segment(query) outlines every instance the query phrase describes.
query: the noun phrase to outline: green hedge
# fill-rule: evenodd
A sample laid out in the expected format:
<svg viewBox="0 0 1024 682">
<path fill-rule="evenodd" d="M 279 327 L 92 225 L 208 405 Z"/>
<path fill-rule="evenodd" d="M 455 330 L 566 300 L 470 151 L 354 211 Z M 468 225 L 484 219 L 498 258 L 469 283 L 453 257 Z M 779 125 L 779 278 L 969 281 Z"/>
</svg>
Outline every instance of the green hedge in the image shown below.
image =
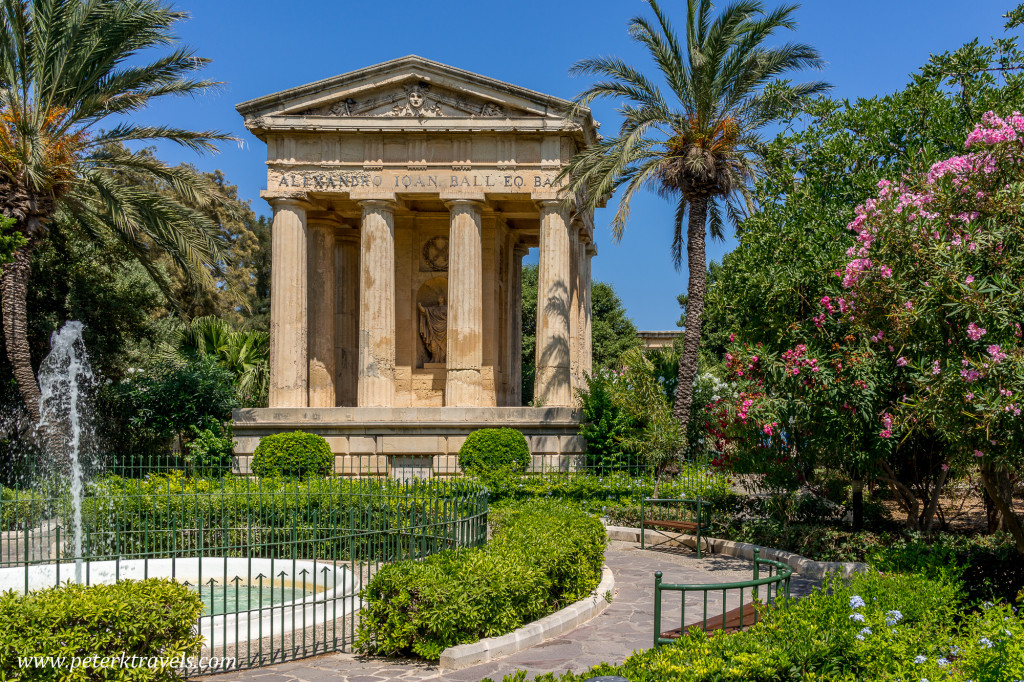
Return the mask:
<svg viewBox="0 0 1024 682">
<path fill-rule="evenodd" d="M 202 641 L 194 629 L 203 607 L 198 594 L 168 579 L 151 579 L 142 581 L 122 581 L 116 584 L 85 586 L 70 583 L 24 596 L 9 592 L 0 594 L 0 622 L 9 625 L 0 629 L 0 679 L 27 682 L 38 680 L 179 680 L 178 672 L 170 666 L 150 668 L 147 664 L 125 667 L 97 667 L 70 669 L 73 657 L 132 658 L 162 657 L 166 660 L 199 656 Z M 33 667 L 19 667 L 19 657 L 65 657 L 65 662 Z"/>
<path fill-rule="evenodd" d="M 480 429 L 469 434 L 459 451 L 459 466 L 464 473 L 488 479 L 521 474 L 527 470 L 531 461 L 530 451 L 524 435 L 516 429 L 508 428 Z"/>
<path fill-rule="evenodd" d="M 419 562 L 407 561 L 385 566 L 373 578 L 362 593 L 366 603 L 359 623 L 357 646 L 363 652 L 386 655 L 412 655 L 436 661 L 445 648 L 507 633 L 589 595 L 600 582 L 606 536 L 602 523 L 574 507 L 552 501 L 536 500 L 506 507 L 493 513 L 494 529 L 492 539 L 484 548 L 443 552 Z"/>
<path fill-rule="evenodd" d="M 974 612 L 960 609 L 957 585 L 920 576 L 865 574 L 854 578 L 849 585 L 837 580 L 786 608 L 770 610 L 766 619 L 747 630 L 733 634 L 691 632 L 670 645 L 635 653 L 620 665 L 601 664 L 582 674 L 542 675 L 535 682 L 580 682 L 594 676 L 617 675 L 634 682 L 745 682 L 749 681 L 798 682 L 817 680 L 833 682 L 888 681 L 923 682 L 992 682 L 1024 679 L 1024 622 L 1008 604 L 990 605 Z M 521 682 L 527 678 L 522 672 L 504 677 L 507 682 Z M 678 619 L 678 602 L 671 612 Z"/>
<path fill-rule="evenodd" d="M 429 525 L 445 518 L 464 517 L 487 509 L 481 484 L 470 480 L 400 482 L 395 480 L 324 478 L 301 480 L 282 478 L 255 479 L 226 477 L 222 479 L 188 478 L 179 472 L 140 479 L 107 477 L 92 484 L 83 503 L 86 548 L 92 555 L 135 556 L 146 554 L 169 557 L 174 552 L 205 550 L 232 556 L 246 556 L 251 551 L 262 557 L 291 556 L 293 539 L 301 543 L 297 549 L 304 557 L 341 558 L 379 556 L 383 551 L 400 552 L 398 531 L 405 542 L 414 542 L 415 536 L 436 534 L 451 536 L 451 529 Z M 392 531 L 393 535 L 351 534 L 346 530 Z"/>
<path fill-rule="evenodd" d="M 308 476 L 327 476 L 333 471 L 334 457 L 329 445 L 322 436 L 299 431 L 275 434 L 261 438 L 252 458 L 252 471 L 258 477 L 281 476 L 302 478 Z"/>
</svg>

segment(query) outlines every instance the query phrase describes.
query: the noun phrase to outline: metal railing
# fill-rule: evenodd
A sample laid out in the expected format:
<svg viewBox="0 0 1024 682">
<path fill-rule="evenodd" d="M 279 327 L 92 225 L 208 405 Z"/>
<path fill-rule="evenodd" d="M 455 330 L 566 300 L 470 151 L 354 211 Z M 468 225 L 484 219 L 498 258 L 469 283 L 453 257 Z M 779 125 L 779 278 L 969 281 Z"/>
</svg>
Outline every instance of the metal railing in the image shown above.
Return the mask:
<svg viewBox="0 0 1024 682">
<path fill-rule="evenodd" d="M 654 635 L 654 646 L 670 643 L 691 628 L 696 627 L 704 631 L 723 630 L 741 630 L 753 625 L 761 619 L 762 609 L 767 606 L 782 606 L 789 600 L 792 569 L 780 562 L 760 558 L 759 550 L 754 550 L 753 578 L 747 581 L 713 584 L 672 584 L 663 582 L 663 572 L 655 572 Z M 662 627 L 663 605 L 663 592 L 680 592 L 680 626 L 674 631 L 665 631 Z M 700 619 L 687 624 L 687 597 L 698 592 L 697 605 L 701 615 Z M 715 603 L 717 594 L 712 597 L 712 593 L 720 593 L 720 606 Z M 767 568 L 768 576 L 761 576 L 761 567 Z M 728 600 L 731 592 L 734 599 Z"/>
<path fill-rule="evenodd" d="M 362 588 L 380 566 L 395 561 L 421 558 L 446 549 L 480 546 L 486 541 L 488 490 L 475 480 L 412 480 L 319 478 L 307 480 L 190 477 L 174 472 L 142 478 L 101 477 L 87 487 L 81 503 L 80 552 L 76 552 L 74 507 L 67 493 L 4 490 L 0 502 L 0 590 L 34 591 L 70 580 L 88 584 L 168 576 L 200 592 L 206 606 L 197 626 L 205 641 L 202 656 L 234 660 L 234 669 L 243 669 L 335 651 L 349 651 L 355 639 Z"/>
</svg>

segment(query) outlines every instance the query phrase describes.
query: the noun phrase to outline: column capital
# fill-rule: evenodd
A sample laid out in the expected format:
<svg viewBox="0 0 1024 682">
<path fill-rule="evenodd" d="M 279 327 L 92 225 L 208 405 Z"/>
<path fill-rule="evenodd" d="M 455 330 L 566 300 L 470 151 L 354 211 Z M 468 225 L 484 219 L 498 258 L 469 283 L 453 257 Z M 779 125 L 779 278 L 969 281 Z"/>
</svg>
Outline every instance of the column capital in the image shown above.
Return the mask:
<svg viewBox="0 0 1024 682">
<path fill-rule="evenodd" d="M 459 207 L 468 207 L 475 208 L 481 211 L 487 208 L 487 202 L 482 198 L 457 197 L 451 198 L 443 199 L 443 203 L 450 211 Z"/>
<path fill-rule="evenodd" d="M 380 197 L 361 199 L 357 201 L 358 205 L 365 211 L 375 209 L 384 209 L 393 211 L 397 206 L 397 201 L 393 195 L 389 197 Z"/>
<path fill-rule="evenodd" d="M 358 242 L 359 238 L 359 230 L 356 228 L 352 228 L 347 226 L 342 223 L 338 225 L 335 231 L 335 239 L 338 241 L 343 241 Z"/>
<path fill-rule="evenodd" d="M 453 202 L 476 202 L 486 206 L 486 195 L 481 192 L 477 192 L 454 189 L 446 189 L 440 191 L 438 195 L 442 202 L 447 205 Z"/>
<path fill-rule="evenodd" d="M 591 258 L 597 255 L 598 251 L 596 244 L 591 242 L 586 245 L 586 250 L 585 252 L 587 257 Z"/>
<path fill-rule="evenodd" d="M 529 252 L 529 247 L 520 243 L 518 243 L 513 246 L 513 255 L 516 257 L 521 257 L 526 256 Z"/>
<path fill-rule="evenodd" d="M 292 196 L 264 197 L 274 210 L 288 207 L 297 208 L 308 212 L 312 207 L 312 203 L 304 196 Z"/>
</svg>

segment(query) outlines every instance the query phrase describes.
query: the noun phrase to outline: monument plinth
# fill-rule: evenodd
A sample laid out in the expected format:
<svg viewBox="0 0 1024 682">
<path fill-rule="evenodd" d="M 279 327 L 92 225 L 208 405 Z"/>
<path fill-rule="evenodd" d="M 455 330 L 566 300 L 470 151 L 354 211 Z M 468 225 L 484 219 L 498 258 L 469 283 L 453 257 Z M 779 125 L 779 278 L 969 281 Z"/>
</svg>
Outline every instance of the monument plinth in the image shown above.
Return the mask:
<svg viewBox="0 0 1024 682">
<path fill-rule="evenodd" d="M 395 457 L 431 457 L 433 473 L 455 473 L 450 457 L 466 434 L 477 428 L 507 425 L 525 431 L 538 465 L 554 455 L 563 469 L 582 451 L 574 393 L 590 370 L 590 258 L 594 255 L 592 214 L 578 211 L 561 193 L 557 174 L 575 153 L 597 139 L 595 124 L 586 110 L 573 114 L 573 103 L 416 57 L 409 56 L 237 105 L 249 130 L 267 144 L 268 185 L 262 195 L 273 206 L 270 408 L 236 411 L 234 428 L 242 463 L 264 434 L 299 428 L 324 434 L 336 452 L 339 473 L 391 473 Z M 521 407 L 521 260 L 532 246 L 540 249 L 535 401 L 541 408 Z M 357 466 L 354 455 L 373 463 Z"/>
</svg>

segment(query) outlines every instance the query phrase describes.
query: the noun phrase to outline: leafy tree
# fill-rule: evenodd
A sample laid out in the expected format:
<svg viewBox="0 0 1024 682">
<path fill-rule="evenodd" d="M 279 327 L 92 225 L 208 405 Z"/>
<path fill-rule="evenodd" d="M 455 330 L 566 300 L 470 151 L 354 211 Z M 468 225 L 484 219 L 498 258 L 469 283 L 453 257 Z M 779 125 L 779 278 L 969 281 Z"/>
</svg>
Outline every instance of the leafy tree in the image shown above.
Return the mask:
<svg viewBox="0 0 1024 682">
<path fill-rule="evenodd" d="M 181 366 L 193 361 L 200 356 L 212 357 L 223 367 L 231 372 L 239 401 L 244 406 L 266 406 L 269 383 L 269 333 L 254 330 L 234 331 L 228 323 L 219 317 L 208 316 L 193 319 L 186 327 L 176 330 L 170 344 L 164 349 L 164 356 L 173 364 Z"/>
<path fill-rule="evenodd" d="M 875 196 L 880 181 L 925 171 L 934 162 L 962 153 L 964 138 L 986 107 L 1008 112 L 1021 107 L 1024 96 L 1018 71 L 1024 62 L 1011 39 L 987 46 L 973 42 L 953 52 L 934 56 L 904 90 L 887 96 L 853 101 L 817 100 L 786 122 L 786 131 L 766 148 L 767 173 L 756 183 L 755 196 L 762 209 L 744 222 L 739 246 L 725 258 L 706 297 L 709 327 L 738 337 L 735 344 L 721 343 L 719 352 L 732 351 L 731 369 L 751 378 L 750 358 L 760 359 L 752 374 L 764 385 L 735 400 L 732 414 L 762 415 L 749 419 L 747 434 L 737 443 L 760 455 L 763 469 L 780 469 L 781 456 L 794 478 L 801 474 L 809 483 L 815 464 L 825 465 L 854 477 L 876 475 L 895 489 L 911 526 L 927 526 L 946 475 L 946 444 L 939 434 L 916 432 L 897 443 L 880 440 L 880 415 L 910 389 L 888 361 L 878 356 L 870 339 L 854 331 L 847 316 L 826 315 L 828 305 L 838 310 L 848 305 L 838 272 L 850 261 L 846 251 L 858 244 L 846 227 L 854 218 L 853 208 Z M 806 371 L 795 377 L 783 357 L 803 345 L 802 357 L 818 359 L 817 389 L 805 386 Z M 761 427 L 776 421 L 784 425 L 788 441 L 766 439 Z M 751 410 L 740 410 L 745 400 L 752 400 Z"/>
<path fill-rule="evenodd" d="M 581 107 L 603 97 L 622 101 L 623 122 L 618 133 L 579 153 L 564 170 L 569 195 L 583 196 L 586 208 L 597 208 L 612 192 L 624 188 L 612 225 L 614 239 L 622 238 L 634 193 L 643 187 L 652 187 L 676 204 L 672 249 L 677 268 L 681 266 L 684 243 L 687 250 L 689 277 L 684 351 L 679 364 L 679 386 L 673 412 L 685 433 L 690 416 L 702 326 L 706 276 L 705 239 L 708 228 L 713 238 L 723 236 L 723 213 L 734 220 L 742 214 L 741 198 L 749 212 L 753 208 L 748 185 L 758 174 L 763 148 L 760 130 L 794 106 L 829 87 L 820 81 L 794 86 L 775 82 L 780 75 L 796 69 L 819 68 L 824 64 L 815 48 L 794 42 L 770 49 L 764 42 L 781 29 L 793 29 L 796 6 L 790 4 L 767 12 L 763 4 L 753 0 L 734 1 L 714 17 L 712 0 L 686 0 L 685 35 L 680 39 L 656 0 L 648 0 L 656 19 L 638 16 L 629 21 L 629 35 L 646 49 L 657 66 L 657 74 L 668 87 L 669 98 L 654 80 L 616 57 L 598 57 L 578 61 L 571 72 L 605 77 L 576 98 Z"/>
<path fill-rule="evenodd" d="M 603 282 L 593 282 L 592 287 L 592 335 L 593 365 L 595 369 L 615 366 L 625 351 L 640 345 L 636 327 L 628 316 L 621 300 L 611 285 Z M 536 319 L 538 265 L 528 264 L 522 268 L 522 383 L 524 400 L 529 400 L 533 394 L 535 365 Z"/>
<path fill-rule="evenodd" d="M 0 214 L 15 220 L 15 230 L 26 239 L 4 267 L 0 282 L 6 350 L 23 400 L 33 418 L 38 419 L 39 390 L 29 348 L 26 300 L 32 250 L 48 231 L 78 230 L 89 236 L 109 235 L 116 239 L 144 265 L 156 281 L 166 285 L 166 279 L 154 263 L 152 244 L 171 257 L 184 273 L 198 281 L 210 277 L 207 268 L 220 256 L 223 246 L 212 221 L 198 208 L 216 206 L 221 200 L 216 186 L 187 167 L 169 167 L 144 152 L 132 152 L 122 145 L 139 141 L 170 141 L 200 152 L 214 150 L 214 142 L 230 138 L 220 133 L 134 123 L 129 117 L 157 98 L 171 95 L 194 96 L 215 84 L 191 77 L 207 63 L 188 48 L 178 47 L 148 63 L 140 60 L 140 52 L 175 44 L 172 26 L 187 15 L 157 0 L 1 0 L 0 11 L 0 123 Z M 138 179 L 154 179 L 173 187 L 173 197 L 154 191 Z M 98 127 L 112 117 L 118 118 L 106 130 Z"/>
</svg>

